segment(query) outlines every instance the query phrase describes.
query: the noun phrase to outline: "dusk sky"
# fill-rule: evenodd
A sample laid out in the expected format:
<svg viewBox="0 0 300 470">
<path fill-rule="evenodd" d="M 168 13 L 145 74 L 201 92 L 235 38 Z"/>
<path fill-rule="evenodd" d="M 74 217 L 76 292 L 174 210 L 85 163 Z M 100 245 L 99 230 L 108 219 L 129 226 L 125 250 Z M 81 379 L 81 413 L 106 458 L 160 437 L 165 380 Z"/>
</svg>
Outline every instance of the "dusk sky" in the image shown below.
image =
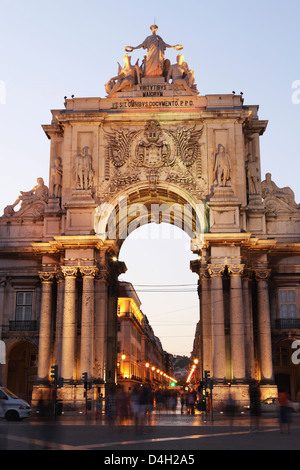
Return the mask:
<svg viewBox="0 0 300 470">
<path fill-rule="evenodd" d="M 118 62 L 123 63 L 124 46 L 138 46 L 150 33 L 149 27 L 155 21 L 159 28 L 158 33 L 169 44 L 182 44 L 185 59 L 194 71 L 200 95 L 212 94 L 243 93 L 245 105 L 259 105 L 259 118 L 269 121 L 266 133 L 261 139 L 262 177 L 269 171 L 274 182 L 280 187 L 290 186 L 295 193 L 296 202 L 300 202 L 299 170 L 300 166 L 300 93 L 299 26 L 300 0 L 253 0 L 249 2 L 214 0 L 209 2 L 168 0 L 147 2 L 134 0 L 108 2 L 99 0 L 53 0 L 49 2 L 34 0 L 0 0 L 1 21 L 0 34 L 1 47 L 0 60 L 0 149 L 1 161 L 0 184 L 0 214 L 6 206 L 14 202 L 21 190 L 26 191 L 35 185 L 37 177 L 43 177 L 48 186 L 50 145 L 40 125 L 50 123 L 51 115 L 50 110 L 63 108 L 64 96 L 87 97 L 105 97 L 104 83 L 117 74 Z M 128 272 L 120 278 L 134 283 L 142 303 L 142 309 L 162 342 L 164 349 L 175 354 L 190 354 L 199 313 L 197 293 L 197 276 L 189 270 L 189 263 L 194 257 L 189 248 L 189 238 L 183 233 L 165 232 L 162 225 L 158 230 L 149 228 L 139 229 L 124 242 L 119 258 L 127 264 Z M 178 52 L 169 49 L 165 55 L 174 63 Z M 132 51 L 132 63 L 143 56 L 141 51 Z"/>
</svg>

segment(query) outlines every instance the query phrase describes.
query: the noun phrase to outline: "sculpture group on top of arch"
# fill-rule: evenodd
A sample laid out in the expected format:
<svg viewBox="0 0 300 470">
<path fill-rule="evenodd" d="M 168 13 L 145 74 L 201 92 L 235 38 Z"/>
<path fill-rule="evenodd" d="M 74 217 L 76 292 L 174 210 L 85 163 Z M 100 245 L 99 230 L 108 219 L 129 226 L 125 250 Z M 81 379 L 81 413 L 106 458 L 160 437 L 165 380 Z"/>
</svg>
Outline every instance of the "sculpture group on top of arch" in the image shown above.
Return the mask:
<svg viewBox="0 0 300 470">
<path fill-rule="evenodd" d="M 198 95 L 199 93 L 195 84 L 194 71 L 190 69 L 182 54 L 178 54 L 175 64 L 171 64 L 169 59 L 165 59 L 165 49 L 170 48 L 180 51 L 184 48 L 179 44 L 172 46 L 166 43 L 157 33 L 158 28 L 155 24 L 150 27 L 152 35 L 148 36 L 141 44 L 135 47 L 131 46 L 125 47 L 124 68 L 119 64 L 118 72 L 117 76 L 113 77 L 104 85 L 108 96 L 112 97 L 118 92 L 132 89 L 136 85 L 140 85 L 142 78 L 163 77 L 166 84 L 172 79 L 172 86 L 174 89 L 183 87 L 189 94 Z M 145 55 L 141 65 L 139 63 L 139 58 L 134 66 L 131 63 L 131 58 L 127 53 L 140 48 L 147 49 L 147 55 Z"/>
</svg>

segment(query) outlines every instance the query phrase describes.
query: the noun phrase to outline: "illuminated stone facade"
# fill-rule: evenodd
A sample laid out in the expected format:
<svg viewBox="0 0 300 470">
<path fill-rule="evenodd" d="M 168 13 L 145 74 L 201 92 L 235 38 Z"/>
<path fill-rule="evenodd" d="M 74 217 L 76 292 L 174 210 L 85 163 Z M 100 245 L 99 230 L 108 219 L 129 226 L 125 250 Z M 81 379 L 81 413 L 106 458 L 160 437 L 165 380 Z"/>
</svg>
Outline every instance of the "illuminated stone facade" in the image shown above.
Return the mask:
<svg viewBox="0 0 300 470">
<path fill-rule="evenodd" d="M 151 327 L 147 318 L 140 309 L 141 303 L 133 287 L 130 283 L 120 282 L 117 314 L 118 318 L 117 337 L 117 383 L 122 386 L 125 392 L 130 392 L 136 387 L 145 384 L 156 389 L 162 387 L 169 386 L 172 381 L 176 380 L 172 377 L 173 371 L 170 362 L 169 354 L 163 350 L 160 340 L 155 335 Z"/>
<path fill-rule="evenodd" d="M 291 356 L 291 341 L 299 337 L 300 211 L 289 188 L 277 188 L 269 173 L 264 179 L 261 174 L 260 139 L 268 124 L 258 118 L 258 106 L 245 105 L 241 95 L 201 95 L 194 81 L 194 74 L 180 53 L 175 64 L 170 63 L 164 52 L 170 47 L 181 50 L 182 46 L 168 46 L 157 34 L 154 26 L 151 35 L 138 47 L 148 49 L 143 65 L 132 65 L 128 53 L 124 57 L 125 66 L 105 85 L 107 96 L 103 98 L 66 98 L 64 109 L 52 110 L 51 124 L 42 126 L 51 143 L 49 185 L 39 178 L 34 189 L 20 195 L 13 204 L 5 208 L 0 221 L 0 316 L 1 338 L 6 343 L 8 362 L 1 367 L 2 381 L 6 384 L 9 373 L 9 357 L 17 342 L 27 342 L 35 347 L 38 357 L 35 397 L 49 384 L 50 365 L 56 364 L 65 386 L 59 391 L 66 403 L 71 405 L 83 399 L 82 373 L 86 372 L 94 387 L 107 387 L 117 379 L 117 320 L 118 276 L 127 269 L 118 256 L 122 243 L 135 227 L 146 223 L 166 221 L 179 226 L 191 236 L 191 251 L 199 255 L 198 261 L 192 262 L 191 269 L 199 275 L 200 320 L 195 353 L 199 358 L 200 373 L 208 369 L 215 382 L 214 393 L 217 401 L 224 398 L 229 380 L 234 384 L 239 399 L 246 399 L 249 380 L 259 379 L 263 396 L 276 393 L 275 372 L 282 382 L 289 383 L 294 396 L 299 388 L 297 369 L 281 362 L 280 355 L 285 347 Z M 20 331 L 17 321 L 32 322 L 31 331 Z M 126 46 L 126 52 L 136 50 L 131 46 Z"/>
</svg>

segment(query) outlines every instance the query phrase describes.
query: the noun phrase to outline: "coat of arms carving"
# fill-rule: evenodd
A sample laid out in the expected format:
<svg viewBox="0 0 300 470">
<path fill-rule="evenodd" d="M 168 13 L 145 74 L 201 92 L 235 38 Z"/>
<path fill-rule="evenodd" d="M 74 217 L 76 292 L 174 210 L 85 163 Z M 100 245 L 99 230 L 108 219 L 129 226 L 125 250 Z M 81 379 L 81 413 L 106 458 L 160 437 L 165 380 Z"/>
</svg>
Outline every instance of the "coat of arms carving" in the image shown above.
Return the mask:
<svg viewBox="0 0 300 470">
<path fill-rule="evenodd" d="M 137 139 L 133 144 L 135 148 L 135 156 L 132 161 L 133 165 L 148 168 L 160 168 L 164 166 L 171 166 L 175 160 L 175 153 L 171 151 L 171 143 L 164 137 L 163 132 L 158 121 L 150 121 L 145 125 L 144 133 L 141 139 Z"/>
<path fill-rule="evenodd" d="M 133 177 L 136 181 L 151 181 L 151 186 L 156 185 L 160 181 L 172 182 L 192 191 L 196 191 L 199 197 L 204 193 L 206 184 L 202 174 L 201 149 L 200 140 L 203 134 L 204 126 L 200 128 L 174 127 L 162 127 L 157 120 L 149 120 L 142 129 L 134 130 L 119 128 L 109 130 L 103 129 L 107 140 L 106 155 L 106 180 L 115 181 L 114 188 L 120 184 L 120 178 L 130 184 Z"/>
<path fill-rule="evenodd" d="M 195 163 L 196 159 L 201 157 L 200 150 L 199 140 L 203 132 L 203 128 L 196 130 L 194 126 L 191 130 L 184 127 L 175 130 L 162 129 L 158 121 L 152 120 L 147 122 L 143 131 L 131 131 L 127 129 L 117 129 L 112 132 L 105 131 L 106 137 L 108 141 L 108 151 L 110 159 L 115 167 L 121 167 L 129 160 L 132 165 L 136 167 L 153 168 L 169 167 L 174 165 L 178 157 L 181 163 L 186 167 L 190 167 Z"/>
</svg>

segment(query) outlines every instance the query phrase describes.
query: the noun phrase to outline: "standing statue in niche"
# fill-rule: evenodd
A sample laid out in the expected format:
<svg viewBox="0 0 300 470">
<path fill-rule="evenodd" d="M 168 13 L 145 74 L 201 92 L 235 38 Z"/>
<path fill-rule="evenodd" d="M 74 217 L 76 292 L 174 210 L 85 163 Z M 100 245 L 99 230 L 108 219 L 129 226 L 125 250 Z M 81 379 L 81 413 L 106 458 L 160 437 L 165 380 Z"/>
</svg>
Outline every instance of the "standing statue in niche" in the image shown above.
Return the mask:
<svg viewBox="0 0 300 470">
<path fill-rule="evenodd" d="M 248 187 L 249 195 L 256 195 L 260 192 L 258 186 L 259 180 L 257 164 L 255 157 L 254 158 L 252 154 L 248 154 L 248 160 L 246 168 L 247 168 L 247 175 Z"/>
<path fill-rule="evenodd" d="M 76 189 L 91 189 L 94 185 L 94 172 L 92 166 L 92 157 L 88 153 L 88 146 L 81 149 L 81 153 L 76 156 L 75 163 L 75 169 Z"/>
<path fill-rule="evenodd" d="M 125 49 L 126 52 L 131 52 L 134 50 L 142 48 L 147 50 L 147 54 L 145 63 L 144 77 L 155 77 L 163 75 L 164 68 L 165 50 L 168 48 L 172 48 L 179 51 L 184 48 L 180 45 L 172 46 L 164 42 L 164 40 L 157 34 L 158 26 L 154 25 L 153 24 L 150 28 L 152 35 L 148 36 L 141 44 L 135 47 L 127 46 Z"/>
<path fill-rule="evenodd" d="M 55 198 L 59 198 L 61 197 L 62 187 L 62 173 L 63 173 L 61 161 L 60 157 L 59 157 L 55 159 L 55 163 L 53 167 L 51 169 L 50 182 L 51 186 L 51 197 Z"/>
<path fill-rule="evenodd" d="M 214 178 L 217 183 L 217 186 L 221 187 L 225 187 L 227 186 L 227 182 L 231 179 L 231 164 L 229 155 L 225 151 L 225 147 L 221 144 L 219 144 L 218 149 L 218 153 L 217 153 L 215 158 L 214 173 Z"/>
</svg>

